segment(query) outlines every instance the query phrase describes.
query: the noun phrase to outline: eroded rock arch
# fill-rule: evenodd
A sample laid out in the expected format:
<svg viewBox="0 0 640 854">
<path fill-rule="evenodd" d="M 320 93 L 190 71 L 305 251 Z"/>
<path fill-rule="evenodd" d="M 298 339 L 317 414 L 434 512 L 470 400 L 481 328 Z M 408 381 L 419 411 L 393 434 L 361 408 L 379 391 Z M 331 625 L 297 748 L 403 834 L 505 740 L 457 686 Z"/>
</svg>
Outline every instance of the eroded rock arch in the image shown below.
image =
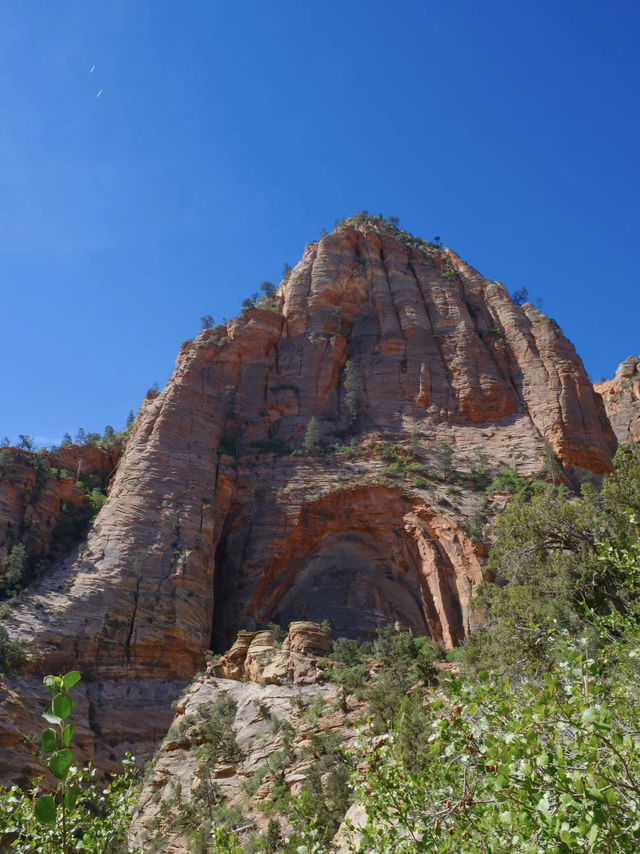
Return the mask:
<svg viewBox="0 0 640 854">
<path fill-rule="evenodd" d="M 376 484 L 335 491 L 301 507 L 296 515 L 289 518 L 286 528 L 266 565 L 244 614 L 258 624 L 273 620 L 284 624 L 295 619 L 330 620 L 334 634 L 361 638 L 373 635 L 378 627 L 391 623 L 418 633 L 426 633 L 450 647 L 463 640 L 469 630 L 469 602 L 482 577 L 480 565 L 468 536 L 453 522 L 438 515 L 424 504 L 391 487 Z"/>
</svg>

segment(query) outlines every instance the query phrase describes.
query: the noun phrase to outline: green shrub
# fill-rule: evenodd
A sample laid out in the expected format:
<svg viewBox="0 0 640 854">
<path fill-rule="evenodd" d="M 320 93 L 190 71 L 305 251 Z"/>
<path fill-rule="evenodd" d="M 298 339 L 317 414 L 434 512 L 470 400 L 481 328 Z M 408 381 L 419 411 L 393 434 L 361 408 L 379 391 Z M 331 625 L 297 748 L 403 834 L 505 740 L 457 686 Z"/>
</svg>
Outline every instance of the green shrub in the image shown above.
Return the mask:
<svg viewBox="0 0 640 854">
<path fill-rule="evenodd" d="M 396 734 L 364 753 L 370 771 L 360 788 L 360 795 L 367 807 L 368 823 L 358 850 L 407 854 L 415 852 L 514 852 L 520 854 L 539 852 L 636 852 L 640 843 L 640 823 L 637 818 L 640 799 L 640 721 L 637 710 L 621 715 L 615 700 L 608 701 L 593 661 L 570 649 L 565 659 L 541 680 L 509 684 L 481 672 L 476 682 L 452 682 L 444 699 L 431 696 L 422 721 L 423 731 L 413 730 L 422 747 L 408 762 L 401 751 L 402 739 Z M 637 698 L 637 684 L 623 681 L 617 686 L 623 693 L 631 689 Z"/>
<path fill-rule="evenodd" d="M 344 377 L 345 401 L 349 415 L 350 420 L 353 421 L 357 418 L 361 411 L 362 406 L 360 384 L 354 364 L 350 359 L 345 362 Z"/>
<path fill-rule="evenodd" d="M 200 761 L 201 769 L 205 766 L 212 767 L 220 760 L 228 762 L 238 762 L 243 758 L 243 754 L 237 743 L 233 725 L 237 708 L 237 704 L 226 691 L 222 691 L 212 703 L 200 705 L 195 713 L 193 729 L 189 733 L 190 740 L 199 745 L 196 749 L 196 755 Z"/>
<path fill-rule="evenodd" d="M 26 547 L 22 543 L 18 543 L 13 546 L 8 555 L 5 564 L 5 571 L 4 575 L 0 576 L 0 596 L 11 596 L 15 595 L 25 586 L 28 581 L 29 557 Z"/>
<path fill-rule="evenodd" d="M 450 480 L 454 476 L 453 463 L 454 450 L 451 446 L 443 442 L 438 442 L 435 447 L 433 454 L 433 459 L 436 472 L 439 478 L 444 481 Z"/>
<path fill-rule="evenodd" d="M 514 495 L 518 495 L 527 491 L 530 496 L 532 488 L 530 482 L 521 476 L 515 469 L 507 468 L 491 481 L 486 492 L 490 495 L 502 492 L 508 492 Z"/>
<path fill-rule="evenodd" d="M 505 330 L 500 327 L 493 327 L 488 331 L 487 336 L 495 340 L 502 340 L 506 338 L 506 334 Z"/>
<path fill-rule="evenodd" d="M 305 712 L 305 719 L 313 726 L 315 726 L 322 715 L 324 711 L 324 698 L 322 694 L 317 694 L 310 703 Z"/>
<path fill-rule="evenodd" d="M 306 428 L 303 444 L 303 451 L 307 454 L 315 455 L 320 451 L 321 436 L 318 420 L 315 416 L 312 416 L 309 421 Z"/>
<path fill-rule="evenodd" d="M 464 648 L 464 665 L 471 672 L 484 668 L 490 661 L 498 672 L 520 676 L 546 673 L 557 657 L 557 649 L 546 639 L 561 629 L 575 636 L 587 636 L 600 645 L 609 638 L 623 636 L 640 624 L 640 535 L 637 521 L 640 517 L 640 447 L 616 453 L 614 472 L 604 482 L 601 495 L 597 495 L 591 485 L 584 485 L 579 499 L 563 488 L 546 483 L 527 484 L 509 471 L 505 474 L 519 491 L 494 525 L 495 542 L 488 560 L 488 577 L 498 578 L 499 584 L 482 584 L 474 601 L 482 616 L 485 626 L 470 636 Z"/>
<path fill-rule="evenodd" d="M 19 671 L 23 666 L 26 660 L 26 655 L 28 647 L 26 643 L 20 641 L 12 640 L 4 627 L 0 625 L 0 673 L 6 673 L 12 671 Z"/>
<path fill-rule="evenodd" d="M 50 725 L 42 732 L 41 747 L 49 771 L 58 782 L 52 794 L 42 794 L 35 780 L 32 792 L 25 792 L 18 787 L 0 788 L 0 848 L 5 841 L 18 854 L 36 851 L 42 854 L 69 854 L 73 851 L 100 852 L 122 850 L 119 845 L 124 842 L 135 798 L 132 784 L 136 773 L 133 757 L 125 758 L 123 773 L 100 785 L 94 780 L 95 770 L 90 765 L 82 769 L 75 765 L 71 746 L 76 724 L 66 723 L 75 705 L 69 691 L 81 677 L 76 670 L 62 676 L 45 676 L 44 683 L 55 696 L 43 715 Z"/>
<path fill-rule="evenodd" d="M 11 452 L 8 448 L 3 448 L 0 452 L 0 476 L 4 475 L 12 469 L 14 465 L 14 461 L 13 456 Z"/>
<path fill-rule="evenodd" d="M 223 691 L 210 703 L 200 705 L 194 713 L 183 717 L 176 733 L 194 746 L 197 760 L 196 784 L 188 798 L 183 797 L 181 785 L 174 785 L 172 795 L 162 801 L 158 816 L 149 829 L 149 845 L 160 844 L 164 833 L 178 834 L 188 838 L 196 851 L 210 852 L 221 827 L 227 831 L 243 820 L 240 806 L 228 806 L 226 797 L 215 779 L 215 769 L 218 762 L 238 763 L 243 759 L 243 753 L 237 743 L 233 726 L 237 705 L 228 692 Z"/>
<path fill-rule="evenodd" d="M 477 489 L 483 489 L 487 487 L 491 481 L 488 457 L 484 453 L 479 453 L 471 467 L 470 475 L 473 482 Z"/>
</svg>

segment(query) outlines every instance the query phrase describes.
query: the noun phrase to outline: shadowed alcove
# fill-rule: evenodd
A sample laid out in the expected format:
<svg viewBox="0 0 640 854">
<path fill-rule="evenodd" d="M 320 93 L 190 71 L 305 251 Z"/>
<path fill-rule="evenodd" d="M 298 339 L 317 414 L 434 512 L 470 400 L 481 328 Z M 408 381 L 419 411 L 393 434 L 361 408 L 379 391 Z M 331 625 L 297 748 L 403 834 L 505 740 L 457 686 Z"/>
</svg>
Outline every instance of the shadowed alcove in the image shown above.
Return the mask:
<svg viewBox="0 0 640 854">
<path fill-rule="evenodd" d="M 271 615 L 273 621 L 284 626 L 295 620 L 330 621 L 333 636 L 365 639 L 374 636 L 377 629 L 390 625 L 421 635 L 430 634 L 423 612 L 418 574 L 415 566 L 402 568 L 381 552 L 379 543 L 361 532 L 345 532 L 324 538 L 307 556 L 297 572 L 291 587 L 282 596 Z"/>
<path fill-rule="evenodd" d="M 337 490 L 298 506 L 296 512 L 266 522 L 265 514 L 251 514 L 240 504 L 226 518 L 216 554 L 212 648 L 219 653 L 229 648 L 239 629 L 255 630 L 273 621 L 285 627 L 297 620 L 330 621 L 332 637 L 371 639 L 381 627 L 390 626 L 419 635 L 427 635 L 449 647 L 461 641 L 468 631 L 468 603 L 474 586 L 481 580 L 481 571 L 471 545 L 457 525 L 392 487 L 378 483 Z"/>
</svg>

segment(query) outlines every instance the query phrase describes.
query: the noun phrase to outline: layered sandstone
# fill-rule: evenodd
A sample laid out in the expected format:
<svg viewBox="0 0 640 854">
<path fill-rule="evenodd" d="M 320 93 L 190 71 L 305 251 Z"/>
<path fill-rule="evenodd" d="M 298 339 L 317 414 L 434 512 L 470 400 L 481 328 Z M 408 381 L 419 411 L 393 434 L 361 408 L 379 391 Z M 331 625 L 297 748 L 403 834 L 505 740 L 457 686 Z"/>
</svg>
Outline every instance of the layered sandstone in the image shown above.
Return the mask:
<svg viewBox="0 0 640 854">
<path fill-rule="evenodd" d="M 321 681 L 322 672 L 321 659 L 332 651 L 331 638 L 310 621 L 297 621 L 290 624 L 288 633 L 281 647 L 276 646 L 275 630 L 268 630 L 251 633 L 243 632 L 230 649 L 212 668 L 214 674 L 221 678 L 238 680 L 246 679 L 261 684 L 311 684 Z"/>
<path fill-rule="evenodd" d="M 1 448 L 0 469 L 0 577 L 4 572 L 6 558 L 16 544 L 24 544 L 32 561 L 51 555 L 59 556 L 61 550 L 56 550 L 57 528 L 66 507 L 81 508 L 87 504 L 87 494 L 76 484 L 81 476 L 89 485 L 105 489 L 115 472 L 121 448 L 119 443 L 106 448 L 89 445 L 68 445 L 52 451 L 29 451 L 12 448 Z M 67 541 L 70 536 L 58 538 Z"/>
<path fill-rule="evenodd" d="M 602 397 L 606 411 L 619 443 L 624 445 L 635 442 L 640 442 L 640 358 L 630 357 L 620 364 L 613 379 L 596 385 L 595 389 Z"/>
<path fill-rule="evenodd" d="M 207 331 L 182 347 L 171 379 L 161 395 L 144 401 L 105 504 L 80 555 L 60 563 L 7 621 L 13 634 L 34 641 L 42 656 L 31 664 L 33 675 L 75 666 L 92 674 L 94 693 L 126 679 L 132 687 L 128 715 L 133 717 L 162 681 L 167 705 L 202 663 L 207 649 L 226 650 L 240 628 L 252 632 L 271 622 L 329 619 L 335 636 L 367 637 L 387 623 L 429 635 L 449 647 L 461 641 L 471 629 L 469 602 L 482 578 L 479 546 L 470 535 L 471 520 L 485 510 L 485 495 L 471 487 L 480 459 L 490 475 L 509 465 L 524 475 L 538 474 L 551 447 L 569 481 L 585 470 L 601 474 L 609 472 L 615 443 L 600 397 L 594 393 L 578 356 L 554 323 L 530 305 L 516 306 L 501 283 L 488 281 L 453 254 L 370 222 L 347 224 L 311 246 L 276 296 L 222 328 Z M 458 485 L 449 484 L 441 446 L 451 446 Z M 318 426 L 311 442 L 310 421 Z"/>
<path fill-rule="evenodd" d="M 268 819 L 260 805 L 265 803 L 277 779 L 292 796 L 298 795 L 314 761 L 312 746 L 334 736 L 344 750 L 352 747 L 358 734 L 354 722 L 364 714 L 364 702 L 341 696 L 339 686 L 324 683 L 319 655 L 331 653 L 331 639 L 310 622 L 299 622 L 291 626 L 282 646 L 276 645 L 274 631 L 241 634 L 227 655 L 194 681 L 177 703 L 175 717 L 146 777 L 140 795 L 129 834 L 129 847 L 144 851 L 160 845 L 167 854 L 188 854 L 189 835 L 176 821 L 176 791 L 184 804 L 198 799 L 199 789 L 206 783 L 217 787 L 217 800 L 224 799 L 226 808 L 236 807 L 243 816 L 237 823 L 237 838 L 243 843 L 267 827 Z M 203 767 L 202 752 L 203 737 L 197 725 L 223 697 L 235 704 L 232 727 L 239 751 L 236 758 L 219 760 L 214 767 Z M 276 812 L 284 837 L 289 829 L 287 819 Z"/>
</svg>

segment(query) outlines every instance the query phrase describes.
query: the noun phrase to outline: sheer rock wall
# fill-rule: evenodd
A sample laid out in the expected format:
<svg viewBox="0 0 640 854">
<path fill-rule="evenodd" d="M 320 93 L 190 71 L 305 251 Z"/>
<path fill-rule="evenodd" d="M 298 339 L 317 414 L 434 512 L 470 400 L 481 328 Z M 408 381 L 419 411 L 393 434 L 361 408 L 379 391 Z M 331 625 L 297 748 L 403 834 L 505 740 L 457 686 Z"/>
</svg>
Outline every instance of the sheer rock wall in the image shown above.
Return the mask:
<svg viewBox="0 0 640 854">
<path fill-rule="evenodd" d="M 427 632 L 450 648 L 470 631 L 469 600 L 482 577 L 479 547 L 469 535 L 470 519 L 484 501 L 469 482 L 474 464 L 483 454 L 492 473 L 508 465 L 529 476 L 539 471 L 548 442 L 569 479 L 584 469 L 600 474 L 609 472 L 615 441 L 600 397 L 594 393 L 580 360 L 555 323 L 530 305 L 516 306 L 501 283 L 486 280 L 451 251 L 411 244 L 370 227 L 344 226 L 311 246 L 270 304 L 250 310 L 224 328 L 205 331 L 181 348 L 172 378 L 161 393 L 144 401 L 108 496 L 81 553 L 60 563 L 6 620 L 13 635 L 33 641 L 41 656 L 31 663 L 32 678 L 74 666 L 93 677 L 86 696 L 128 682 L 133 719 L 162 683 L 166 706 L 202 664 L 207 649 L 224 650 L 239 629 L 254 630 L 272 620 L 329 619 L 340 632 L 362 638 L 388 622 Z M 410 449 L 415 466 L 437 467 L 442 444 L 451 446 L 460 486 L 453 497 L 440 480 L 389 473 L 384 448 Z M 356 452 L 290 455 L 304 446 L 311 419 L 317 419 L 318 441 L 325 449 L 346 435 L 355 439 Z"/>
</svg>

